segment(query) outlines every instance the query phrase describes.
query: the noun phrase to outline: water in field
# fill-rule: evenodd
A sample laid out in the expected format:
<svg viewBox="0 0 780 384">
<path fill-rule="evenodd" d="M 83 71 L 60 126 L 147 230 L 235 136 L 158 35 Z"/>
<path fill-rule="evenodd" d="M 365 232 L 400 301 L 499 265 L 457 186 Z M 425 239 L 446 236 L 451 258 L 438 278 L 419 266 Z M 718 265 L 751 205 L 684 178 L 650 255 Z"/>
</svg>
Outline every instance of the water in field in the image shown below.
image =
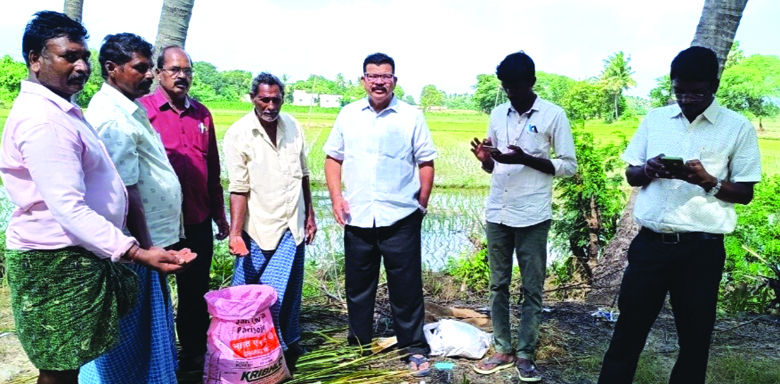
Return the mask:
<svg viewBox="0 0 780 384">
<path fill-rule="evenodd" d="M 483 238 L 484 213 L 484 203 L 487 189 L 434 189 L 429 205 L 429 213 L 423 221 L 422 244 L 423 263 L 429 268 L 436 270 L 442 269 L 450 258 L 458 256 L 464 252 L 472 251 L 474 246 L 470 238 Z M 330 199 L 326 190 L 316 188 L 313 192 L 318 229 L 315 243 L 307 248 L 307 259 L 332 258 L 343 253 L 343 230 L 335 221 L 331 213 Z M 4 231 L 14 206 L 8 199 L 4 189 L 0 188 L 0 231 Z M 226 206 L 228 200 L 226 195 Z"/>
</svg>

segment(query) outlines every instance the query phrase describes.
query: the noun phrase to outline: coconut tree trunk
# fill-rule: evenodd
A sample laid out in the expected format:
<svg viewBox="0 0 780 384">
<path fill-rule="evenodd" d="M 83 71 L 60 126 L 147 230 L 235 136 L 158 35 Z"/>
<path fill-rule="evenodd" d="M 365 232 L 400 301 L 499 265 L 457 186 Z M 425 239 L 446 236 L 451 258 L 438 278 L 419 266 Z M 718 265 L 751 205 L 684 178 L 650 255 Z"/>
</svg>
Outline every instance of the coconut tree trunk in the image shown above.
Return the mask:
<svg viewBox="0 0 780 384">
<path fill-rule="evenodd" d="M 82 19 L 83 0 L 64 0 L 64 12 L 67 16 L 76 21 L 81 23 Z"/>
<path fill-rule="evenodd" d="M 614 305 L 619 289 L 619 284 L 623 270 L 627 264 L 627 248 L 631 241 L 637 234 L 639 227 L 633 219 L 634 201 L 639 189 L 634 188 L 621 218 L 615 235 L 605 250 L 604 255 L 594 272 L 592 289 L 587 301 L 594 303 Z M 747 0 L 705 0 L 701 17 L 691 46 L 702 46 L 712 49 L 717 54 L 721 73 L 738 28 Z"/>
<path fill-rule="evenodd" d="M 717 55 L 720 66 L 720 73 L 722 73 L 739 24 L 748 0 L 705 0 L 703 11 L 691 46 L 702 46 L 712 49 Z"/>
<path fill-rule="evenodd" d="M 173 45 L 177 46 L 184 47 L 195 0 L 164 0 L 158 26 L 158 31 L 155 43 L 155 53 L 159 52 L 162 48 Z"/>
</svg>

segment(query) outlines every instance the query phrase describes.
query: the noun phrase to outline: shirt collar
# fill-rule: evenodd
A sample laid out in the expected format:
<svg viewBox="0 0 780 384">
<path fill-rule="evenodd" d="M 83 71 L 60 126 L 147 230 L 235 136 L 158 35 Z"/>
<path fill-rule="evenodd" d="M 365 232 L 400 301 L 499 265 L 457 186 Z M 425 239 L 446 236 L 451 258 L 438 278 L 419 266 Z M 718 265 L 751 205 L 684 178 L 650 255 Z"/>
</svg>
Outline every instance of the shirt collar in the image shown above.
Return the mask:
<svg viewBox="0 0 780 384">
<path fill-rule="evenodd" d="M 81 114 L 81 108 L 80 108 L 69 101 L 56 94 L 44 85 L 26 80 L 22 80 L 21 85 L 21 92 L 41 96 L 51 101 L 60 108 L 63 112 L 67 113 L 74 109 L 79 114 Z"/>
<path fill-rule="evenodd" d="M 536 98 L 529 111 L 534 111 L 538 112 L 540 109 L 540 98 L 537 94 Z M 507 115 L 511 114 L 513 112 L 517 113 L 517 111 L 513 106 L 511 102 L 507 102 L 508 106 Z"/>
<path fill-rule="evenodd" d="M 713 99 L 713 101 L 701 115 L 713 125 L 720 111 L 720 107 L 717 101 L 717 99 Z M 678 104 L 675 103 L 670 110 L 670 114 L 669 118 L 676 118 L 682 115 L 682 112 Z"/>
<path fill-rule="evenodd" d="M 262 126 L 259 119 L 254 108 L 251 113 L 253 118 L 253 124 L 252 129 L 259 132 L 261 135 L 265 135 L 265 130 Z M 277 118 L 277 136 L 279 136 L 279 132 L 284 132 L 285 124 L 285 120 L 282 113 L 280 112 Z"/>
<path fill-rule="evenodd" d="M 158 86 L 155 92 L 152 96 L 152 101 L 153 99 L 154 104 L 158 109 L 162 109 L 167 103 L 172 107 L 168 98 L 165 94 L 162 87 Z M 185 95 L 185 100 L 184 109 L 186 110 L 191 107 L 190 97 L 187 95 Z"/>
<path fill-rule="evenodd" d="M 126 111 L 130 115 L 134 114 L 139 107 L 135 102 L 130 100 L 119 91 L 112 86 L 107 83 L 103 83 L 100 92 L 104 94 L 107 97 L 114 101 L 115 104 Z"/>
<path fill-rule="evenodd" d="M 391 111 L 397 112 L 398 106 L 398 101 L 394 94 L 389 104 L 385 109 L 386 110 L 393 110 Z M 368 95 L 366 98 L 362 99 L 361 103 L 363 103 L 361 110 L 370 109 L 368 110 L 374 111 L 370 104 Z"/>
</svg>

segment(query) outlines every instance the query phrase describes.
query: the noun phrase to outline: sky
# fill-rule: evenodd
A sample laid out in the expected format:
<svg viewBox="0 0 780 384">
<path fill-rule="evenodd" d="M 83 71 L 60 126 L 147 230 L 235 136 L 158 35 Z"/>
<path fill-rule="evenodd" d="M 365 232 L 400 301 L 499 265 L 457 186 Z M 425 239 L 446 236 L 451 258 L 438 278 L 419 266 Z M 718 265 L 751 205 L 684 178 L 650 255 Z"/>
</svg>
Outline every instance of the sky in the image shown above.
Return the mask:
<svg viewBox="0 0 780 384">
<path fill-rule="evenodd" d="M 699 20 L 704 0 L 662 0 L 644 1 L 604 0 L 506 0 L 502 1 L 486 0 L 196 0 L 185 47 L 195 61 L 209 61 L 221 70 L 242 69 L 256 73 L 268 71 L 279 76 L 286 73 L 294 82 L 315 73 L 333 79 L 338 72 L 353 80 L 361 76 L 363 59 L 372 52 L 383 52 L 395 58 L 398 83 L 417 100 L 424 85 L 431 84 L 448 93 L 471 93 L 479 73 L 494 73 L 496 65 L 509 53 L 523 50 L 534 59 L 537 70 L 582 79 L 599 74 L 607 57 L 621 50 L 629 55 L 637 86 L 626 94 L 645 97 L 654 86 L 654 79 L 668 73 L 670 62 L 679 51 L 689 46 Z M 163 0 L 134 0 L 123 6 L 117 1 L 84 0 L 83 21 L 90 33 L 89 47 L 98 48 L 105 34 L 133 31 L 154 44 Z M 749 0 L 736 36 L 746 55 L 759 54 L 780 55 L 780 0 Z M 63 0 L 7 1 L 0 19 L 0 55 L 10 54 L 19 61 L 24 26 L 34 12 L 45 9 L 62 11 Z"/>
</svg>

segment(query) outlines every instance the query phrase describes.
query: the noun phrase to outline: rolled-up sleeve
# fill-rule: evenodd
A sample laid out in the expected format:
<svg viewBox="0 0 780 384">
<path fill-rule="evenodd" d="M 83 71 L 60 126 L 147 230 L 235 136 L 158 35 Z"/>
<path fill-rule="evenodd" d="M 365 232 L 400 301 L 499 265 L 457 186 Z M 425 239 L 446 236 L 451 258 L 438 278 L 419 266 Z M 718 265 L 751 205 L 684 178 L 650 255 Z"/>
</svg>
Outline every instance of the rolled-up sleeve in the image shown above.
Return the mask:
<svg viewBox="0 0 780 384">
<path fill-rule="evenodd" d="M 555 169 L 555 176 L 564 177 L 571 177 L 577 172 L 577 164 L 575 148 L 570 124 L 564 112 L 560 112 L 555 118 L 553 123 L 552 140 L 555 156 L 551 161 Z"/>
<path fill-rule="evenodd" d="M 419 113 L 417 116 L 413 136 L 413 152 L 414 158 L 417 164 L 432 161 L 437 157 L 437 152 L 433 143 L 431 134 L 428 128 L 423 114 Z"/>
<path fill-rule="evenodd" d="M 124 129 L 118 124 L 116 120 L 106 120 L 95 126 L 124 184 L 127 186 L 136 185 L 139 181 L 140 169 L 138 146 L 139 133 L 132 130 Z M 129 127 L 129 124 L 125 124 L 124 127 Z"/>
<path fill-rule="evenodd" d="M 344 113 L 342 110 L 337 117 L 336 121 L 322 150 L 329 156 L 337 160 L 344 160 L 344 143 L 342 126 L 346 118 Z"/>
<path fill-rule="evenodd" d="M 228 130 L 223 139 L 223 150 L 225 158 L 225 165 L 228 175 L 229 184 L 228 191 L 232 193 L 246 193 L 250 191 L 250 184 L 248 166 L 247 164 L 248 160 L 247 156 L 239 148 L 239 138 L 234 131 Z"/>
<path fill-rule="evenodd" d="M 85 201 L 86 187 L 81 155 L 84 148 L 82 141 L 74 132 L 55 125 L 47 124 L 24 129 L 23 134 L 18 137 L 18 147 L 24 162 L 30 173 L 31 178 L 50 212 L 57 222 L 86 249 L 103 258 L 109 258 L 117 262 L 137 242 L 134 238 L 124 235 L 121 230 L 88 206 Z"/>
</svg>

